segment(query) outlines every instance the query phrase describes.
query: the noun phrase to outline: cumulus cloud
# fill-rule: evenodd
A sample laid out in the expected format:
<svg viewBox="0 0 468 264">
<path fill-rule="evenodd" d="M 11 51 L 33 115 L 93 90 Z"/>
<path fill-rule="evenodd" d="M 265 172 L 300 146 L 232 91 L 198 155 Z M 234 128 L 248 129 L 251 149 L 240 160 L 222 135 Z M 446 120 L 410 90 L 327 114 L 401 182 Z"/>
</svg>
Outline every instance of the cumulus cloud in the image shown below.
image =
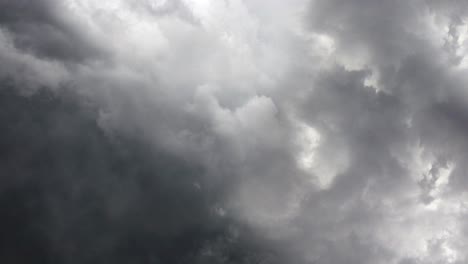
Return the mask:
<svg viewBox="0 0 468 264">
<path fill-rule="evenodd" d="M 2 257 L 9 262 L 28 262 L 21 252 L 33 249 L 37 260 L 64 263 L 125 262 L 162 263 L 463 263 L 467 262 L 466 190 L 467 128 L 466 60 L 468 7 L 464 1 L 306 0 L 283 1 L 231 0 L 227 1 L 195 0 L 65 0 L 18 1 L 0 0 L 0 56 L 2 147 L 1 168 L 5 216 L 2 227 L 9 232 L 2 241 Z"/>
</svg>

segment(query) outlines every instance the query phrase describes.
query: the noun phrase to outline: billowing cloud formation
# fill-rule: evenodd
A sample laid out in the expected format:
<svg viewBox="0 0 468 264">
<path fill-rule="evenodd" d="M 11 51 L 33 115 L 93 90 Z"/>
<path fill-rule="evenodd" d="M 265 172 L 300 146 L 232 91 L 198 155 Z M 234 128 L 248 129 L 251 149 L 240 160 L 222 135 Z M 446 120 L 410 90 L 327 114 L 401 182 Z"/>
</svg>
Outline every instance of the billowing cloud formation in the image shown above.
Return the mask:
<svg viewBox="0 0 468 264">
<path fill-rule="evenodd" d="M 466 178 L 468 102 L 466 89 L 468 6 L 464 1 L 436 1 L 304 0 L 284 1 L 232 0 L 226 1 L 196 0 L 65 0 L 18 1 L 0 0 L 0 77 L 2 81 L 2 165 L 2 195 L 6 207 L 5 230 L 25 227 L 24 236 L 11 233 L 2 242 L 5 259 L 18 262 L 22 253 L 32 247 L 44 263 L 142 262 L 147 263 L 315 263 L 326 264 L 353 263 L 466 263 L 468 242 Z"/>
</svg>

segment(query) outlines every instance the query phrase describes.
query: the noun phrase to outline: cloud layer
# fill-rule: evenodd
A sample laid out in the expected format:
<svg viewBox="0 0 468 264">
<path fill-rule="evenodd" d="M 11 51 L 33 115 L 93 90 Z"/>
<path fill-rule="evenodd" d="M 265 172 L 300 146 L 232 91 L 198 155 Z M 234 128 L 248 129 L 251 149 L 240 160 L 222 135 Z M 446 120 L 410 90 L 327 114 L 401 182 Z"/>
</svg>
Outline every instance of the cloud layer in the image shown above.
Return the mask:
<svg viewBox="0 0 468 264">
<path fill-rule="evenodd" d="M 266 2 L 255 0 L 204 1 L 184 0 L 65 0 L 16 1 L 0 0 L 1 160 L 3 219 L 0 227 L 8 233 L 1 241 L 1 257 L 7 262 L 31 262 L 21 254 L 32 249 L 42 263 L 316 263 L 323 264 L 360 263 L 466 263 L 468 242 L 466 177 L 468 100 L 466 89 L 468 6 L 464 1 L 277 0 Z"/>
</svg>

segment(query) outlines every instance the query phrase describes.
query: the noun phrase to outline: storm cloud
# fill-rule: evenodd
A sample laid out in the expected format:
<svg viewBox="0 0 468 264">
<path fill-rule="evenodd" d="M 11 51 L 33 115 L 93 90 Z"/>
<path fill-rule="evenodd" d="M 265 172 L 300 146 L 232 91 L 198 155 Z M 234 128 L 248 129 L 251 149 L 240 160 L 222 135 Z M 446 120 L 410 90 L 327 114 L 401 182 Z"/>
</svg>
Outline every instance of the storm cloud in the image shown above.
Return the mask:
<svg viewBox="0 0 468 264">
<path fill-rule="evenodd" d="M 464 263 L 468 261 L 467 189 L 468 133 L 467 51 L 468 47 L 468 5 L 465 1 L 333 0 L 298 0 L 288 1 L 230 0 L 226 1 L 196 0 L 63 0 L 0 0 L 0 231 L 0 262 L 7 263 L 278 263 L 350 264 L 377 263 L 413 264 Z"/>
</svg>

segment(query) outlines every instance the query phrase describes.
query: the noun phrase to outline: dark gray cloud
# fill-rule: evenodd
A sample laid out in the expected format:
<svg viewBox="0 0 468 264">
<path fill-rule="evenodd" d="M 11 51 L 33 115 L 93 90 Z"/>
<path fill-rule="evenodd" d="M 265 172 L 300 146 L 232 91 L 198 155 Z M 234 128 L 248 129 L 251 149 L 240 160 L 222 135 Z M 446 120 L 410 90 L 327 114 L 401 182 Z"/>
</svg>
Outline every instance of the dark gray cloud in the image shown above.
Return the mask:
<svg viewBox="0 0 468 264">
<path fill-rule="evenodd" d="M 223 205 L 224 185 L 209 186 L 203 185 L 203 169 L 163 152 L 154 149 L 137 139 L 115 134 L 110 139 L 97 124 L 95 109 L 85 105 L 73 91 L 54 94 L 44 89 L 29 97 L 19 95 L 10 84 L 3 82 L 0 94 L 2 127 L 1 138 L 1 188 L 2 217 L 0 224 L 2 232 L 0 258 L 3 263 L 95 263 L 102 262 L 125 263 L 131 262 L 148 263 L 250 263 L 268 258 L 280 258 L 280 253 L 273 245 L 269 247 L 262 242 L 261 237 L 220 211 Z"/>
<path fill-rule="evenodd" d="M 1 161 L 5 218 L 2 254 L 7 261 L 27 262 L 20 253 L 31 248 L 43 263 L 141 262 L 146 263 L 458 263 L 466 263 L 466 211 L 467 110 L 468 96 L 466 92 L 468 7 L 464 1 L 422 1 L 317 0 L 271 1 L 267 4 L 254 0 L 205 1 L 43 0 L 39 1 L 0 1 L 0 26 L 0 75 L 4 85 L 1 91 L 2 156 Z"/>
<path fill-rule="evenodd" d="M 77 62 L 88 59 L 95 59 L 100 57 L 104 51 L 85 35 L 81 33 L 72 20 L 68 20 L 54 1 L 46 0 L 33 1 L 27 0 L 14 1 L 2 0 L 0 3 L 0 21 L 2 28 L 12 34 L 14 44 L 24 52 L 32 53 L 36 56 L 64 62 L 70 61 Z"/>
</svg>

